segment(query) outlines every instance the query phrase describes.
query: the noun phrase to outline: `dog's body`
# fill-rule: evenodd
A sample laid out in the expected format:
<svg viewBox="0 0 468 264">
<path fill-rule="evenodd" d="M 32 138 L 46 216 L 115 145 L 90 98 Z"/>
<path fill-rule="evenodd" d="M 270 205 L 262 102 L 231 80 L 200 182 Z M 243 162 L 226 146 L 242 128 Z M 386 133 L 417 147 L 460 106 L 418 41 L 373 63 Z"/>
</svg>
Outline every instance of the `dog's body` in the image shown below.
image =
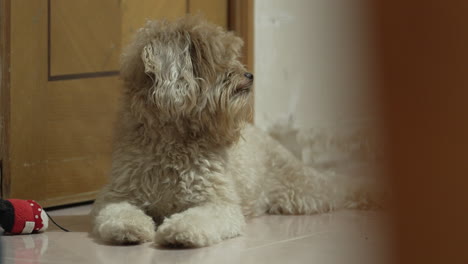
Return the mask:
<svg viewBox="0 0 468 264">
<path fill-rule="evenodd" d="M 94 226 L 93 233 L 102 240 L 113 243 L 136 243 L 153 240 L 161 245 L 205 246 L 239 235 L 245 223 L 244 217 L 271 213 L 294 214 L 310 214 L 346 207 L 360 207 L 368 201 L 354 199 L 357 190 L 304 166 L 283 146 L 255 127 L 245 124 L 249 117 L 252 96 L 251 87 L 253 76 L 247 74 L 237 59 L 241 45 L 241 40 L 219 28 L 202 21 L 198 18 L 188 17 L 175 23 L 161 22 L 151 22 L 141 30 L 123 58 L 122 75 L 126 83 L 123 106 L 114 149 L 111 181 L 98 196 L 93 210 Z"/>
</svg>

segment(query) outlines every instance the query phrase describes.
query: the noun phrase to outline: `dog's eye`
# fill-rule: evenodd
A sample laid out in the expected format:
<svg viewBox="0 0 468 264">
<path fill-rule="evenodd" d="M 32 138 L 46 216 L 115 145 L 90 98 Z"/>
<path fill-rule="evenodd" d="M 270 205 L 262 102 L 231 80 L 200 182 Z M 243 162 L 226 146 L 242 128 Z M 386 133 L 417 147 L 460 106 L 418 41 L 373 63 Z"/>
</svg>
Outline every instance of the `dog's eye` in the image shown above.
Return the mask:
<svg viewBox="0 0 468 264">
<path fill-rule="evenodd" d="M 234 73 L 230 72 L 226 74 L 223 80 L 223 83 L 227 83 L 230 82 L 231 78 L 232 78 L 233 74 Z"/>
</svg>

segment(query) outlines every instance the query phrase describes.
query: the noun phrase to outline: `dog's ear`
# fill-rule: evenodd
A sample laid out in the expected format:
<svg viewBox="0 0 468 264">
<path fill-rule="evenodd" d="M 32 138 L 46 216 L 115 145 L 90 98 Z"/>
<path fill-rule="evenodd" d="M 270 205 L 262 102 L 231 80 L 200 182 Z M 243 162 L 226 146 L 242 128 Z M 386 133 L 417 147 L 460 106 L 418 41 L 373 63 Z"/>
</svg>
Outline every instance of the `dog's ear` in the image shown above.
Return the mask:
<svg viewBox="0 0 468 264">
<path fill-rule="evenodd" d="M 186 37 L 178 36 L 182 40 L 169 41 L 165 41 L 157 39 L 153 39 L 152 41 L 143 47 L 141 56 L 144 66 L 146 75 L 154 75 L 158 77 L 165 78 L 166 81 L 175 81 L 182 77 L 189 78 L 193 78 L 193 70 L 190 52 L 190 40 L 188 36 Z"/>
<path fill-rule="evenodd" d="M 145 46 L 144 47 L 141 55 L 145 70 L 146 75 L 147 74 L 154 74 L 162 69 L 162 58 L 158 58 L 158 54 L 157 53 L 158 51 L 155 46 L 153 41 Z"/>
<path fill-rule="evenodd" d="M 141 55 L 145 72 L 152 80 L 153 85 L 150 96 L 161 110 L 173 113 L 185 113 L 191 110 L 196 104 L 198 86 L 194 74 L 190 50 L 190 40 L 189 36 L 180 35 L 166 40 L 155 39 L 143 47 Z"/>
</svg>

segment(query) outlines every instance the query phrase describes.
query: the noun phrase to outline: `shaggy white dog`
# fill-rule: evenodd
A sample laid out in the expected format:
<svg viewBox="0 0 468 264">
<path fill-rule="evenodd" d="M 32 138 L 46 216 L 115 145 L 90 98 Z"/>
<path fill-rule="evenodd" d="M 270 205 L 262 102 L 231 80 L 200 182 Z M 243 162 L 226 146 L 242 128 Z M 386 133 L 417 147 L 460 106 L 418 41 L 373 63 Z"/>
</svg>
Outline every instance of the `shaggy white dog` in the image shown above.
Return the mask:
<svg viewBox="0 0 468 264">
<path fill-rule="evenodd" d="M 346 183 L 304 166 L 295 156 L 267 134 L 256 128 L 246 124 L 251 115 L 253 77 L 238 60 L 242 41 L 231 33 L 195 17 L 187 17 L 174 22 L 150 22 L 138 32 L 134 41 L 123 54 L 121 74 L 125 82 L 124 101 L 117 131 L 110 183 L 103 189 L 96 201 L 92 212 L 94 223 L 93 234 L 103 241 L 120 244 L 153 241 L 161 245 L 192 247 L 206 246 L 240 235 L 245 224 L 245 217 L 266 214 L 313 214 L 339 208 L 359 208 L 371 205 L 361 189 L 362 185 L 355 182 Z"/>
</svg>

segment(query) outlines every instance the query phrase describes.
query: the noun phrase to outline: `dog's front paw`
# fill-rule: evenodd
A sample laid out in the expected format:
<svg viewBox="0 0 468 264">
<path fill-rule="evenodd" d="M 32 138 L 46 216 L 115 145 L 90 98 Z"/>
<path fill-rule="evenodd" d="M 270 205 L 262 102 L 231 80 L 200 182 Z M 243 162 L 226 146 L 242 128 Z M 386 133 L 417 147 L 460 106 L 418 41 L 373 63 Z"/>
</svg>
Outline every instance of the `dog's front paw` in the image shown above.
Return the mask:
<svg viewBox="0 0 468 264">
<path fill-rule="evenodd" d="M 173 217 L 166 219 L 162 225 L 158 227 L 155 237 L 155 243 L 162 246 L 177 247 L 203 247 L 218 243 L 222 240 L 221 236 L 213 230 L 209 228 L 204 224 L 198 225 L 196 221 L 186 221 L 190 220 L 183 217 L 177 217 L 181 215 L 174 215 Z"/>
<path fill-rule="evenodd" d="M 135 244 L 152 241 L 155 233 L 155 224 L 151 217 L 150 217 L 140 210 L 133 210 L 136 208 L 128 208 L 125 206 L 120 207 L 117 205 L 113 205 L 107 208 L 106 207 L 96 219 L 96 223 L 94 229 L 94 234 L 100 239 L 105 242 L 115 244 Z"/>
<path fill-rule="evenodd" d="M 116 220 L 110 220 L 101 224 L 97 232 L 100 239 L 106 242 L 114 244 L 136 244 L 151 241 L 155 233 L 154 229 L 154 225 L 149 225 L 148 221 L 142 221 L 128 222 Z"/>
</svg>

